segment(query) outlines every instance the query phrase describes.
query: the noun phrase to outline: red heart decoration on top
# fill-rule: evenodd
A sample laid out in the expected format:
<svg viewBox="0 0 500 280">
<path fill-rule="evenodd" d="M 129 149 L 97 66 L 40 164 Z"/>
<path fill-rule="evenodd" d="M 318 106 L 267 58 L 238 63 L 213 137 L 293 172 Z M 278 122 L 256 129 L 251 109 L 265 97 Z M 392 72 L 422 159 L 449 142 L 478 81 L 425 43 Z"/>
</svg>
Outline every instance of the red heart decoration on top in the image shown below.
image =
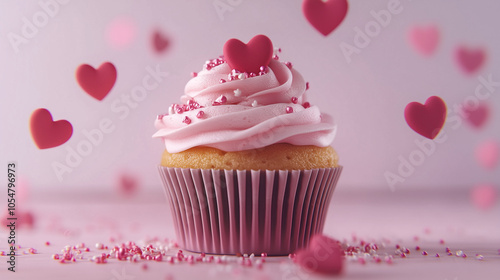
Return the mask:
<svg viewBox="0 0 500 280">
<path fill-rule="evenodd" d="M 434 139 L 438 134 L 442 128 L 445 122 L 447 109 L 446 110 L 446 105 L 440 97 L 436 96 L 431 96 L 426 100 L 425 105 L 423 105 L 417 102 L 412 102 L 407 105 L 405 109 L 404 114 L 407 124 L 416 132 L 421 135 L 430 139 Z"/>
<path fill-rule="evenodd" d="M 93 97 L 98 100 L 102 100 L 110 91 L 114 85 L 117 77 L 117 71 L 114 65 L 110 62 L 106 62 L 101 64 L 98 69 L 95 69 L 91 66 L 87 64 L 83 64 L 78 67 L 76 71 L 76 77 L 77 81 L 83 90 Z"/>
<path fill-rule="evenodd" d="M 229 39 L 224 45 L 223 50 L 224 58 L 231 68 L 242 72 L 253 73 L 260 73 L 260 66 L 267 66 L 272 58 L 273 52 L 273 46 L 271 41 L 266 35 L 256 35 L 246 44 L 237 39 Z"/>
<path fill-rule="evenodd" d="M 304 0 L 302 5 L 302 9 L 303 13 L 312 26 L 325 36 L 326 36 L 336 29 L 344 19 L 347 13 L 348 7 L 347 0 Z"/>
<path fill-rule="evenodd" d="M 464 104 L 463 111 L 465 116 L 465 120 L 466 120 L 474 127 L 479 129 L 480 128 L 485 124 L 488 119 L 489 115 L 489 108 L 487 104 L 488 103 L 481 103 L 476 106 L 476 108 L 472 108 L 471 106 L 465 105 Z"/>
<path fill-rule="evenodd" d="M 158 31 L 155 31 L 153 34 L 153 45 L 156 52 L 161 53 L 167 49 L 168 46 L 169 48 L 170 43 L 171 42 Z"/>
<path fill-rule="evenodd" d="M 412 46 L 419 52 L 424 55 L 430 56 L 435 50 L 438 44 L 439 40 L 439 29 L 435 26 L 430 26 L 424 27 L 414 26 L 409 32 L 409 41 Z"/>
<path fill-rule="evenodd" d="M 35 143 L 39 149 L 45 149 L 49 148 L 56 147 L 63 144 L 69 140 L 73 133 L 73 129 L 71 123 L 65 120 L 59 120 L 54 122 L 50 112 L 47 109 L 41 108 L 34 110 L 31 115 L 30 120 L 30 129 L 32 137 Z"/>
<path fill-rule="evenodd" d="M 343 265 L 343 258 L 344 252 L 339 244 L 339 242 L 323 235 L 318 234 L 313 236 L 307 249 L 302 249 L 296 252 L 294 260 L 300 266 L 309 271 L 332 275 L 341 273 Z"/>
<path fill-rule="evenodd" d="M 462 46 L 457 49 L 455 53 L 455 57 L 459 65 L 463 71 L 467 74 L 471 74 L 477 71 L 483 64 L 486 58 L 486 54 L 484 50 L 478 48 L 474 49 L 467 48 Z"/>
</svg>

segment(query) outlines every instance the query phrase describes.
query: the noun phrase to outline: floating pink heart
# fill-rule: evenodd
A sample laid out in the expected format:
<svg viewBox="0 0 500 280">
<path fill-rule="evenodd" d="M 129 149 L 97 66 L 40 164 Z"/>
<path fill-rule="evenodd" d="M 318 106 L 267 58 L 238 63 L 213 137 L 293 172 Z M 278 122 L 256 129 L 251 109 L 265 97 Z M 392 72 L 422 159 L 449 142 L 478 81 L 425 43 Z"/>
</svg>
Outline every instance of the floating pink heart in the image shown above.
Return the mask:
<svg viewBox="0 0 500 280">
<path fill-rule="evenodd" d="M 321 234 L 317 234 L 311 238 L 308 248 L 297 251 L 294 260 L 296 263 L 305 269 L 314 272 L 333 275 L 341 273 L 343 265 L 343 257 L 344 253 L 338 241 L 335 240 Z"/>
<path fill-rule="evenodd" d="M 52 115 L 48 110 L 43 108 L 39 108 L 34 111 L 31 115 L 30 120 L 30 129 L 33 140 L 39 149 L 46 149 L 56 147 L 61 145 L 68 141 L 72 135 L 73 131 L 71 123 L 65 120 L 53 121 Z"/>
<path fill-rule="evenodd" d="M 76 71 L 76 77 L 77 81 L 83 90 L 93 97 L 100 101 L 105 98 L 115 84 L 117 73 L 115 66 L 111 62 L 106 62 L 101 64 L 97 70 L 91 66 L 87 64 L 83 64 L 78 67 Z"/>
<path fill-rule="evenodd" d="M 436 96 L 431 96 L 426 101 L 424 105 L 417 102 L 410 102 L 405 108 L 404 114 L 407 124 L 416 132 L 421 135 L 430 139 L 434 139 L 438 135 L 444 124 L 446 119 L 446 105 L 440 97 Z"/>
<path fill-rule="evenodd" d="M 484 167 L 486 169 L 492 169 L 496 167 L 498 163 L 500 154 L 500 148 L 498 143 L 494 140 L 487 140 L 482 143 L 476 148 L 475 153 L 475 157 L 480 166 Z"/>
<path fill-rule="evenodd" d="M 408 36 L 409 36 L 409 41 L 412 47 L 418 52 L 424 55 L 429 56 L 433 54 L 439 42 L 439 36 L 440 36 L 438 28 L 433 25 L 428 26 L 416 26 L 410 29 Z"/>
<path fill-rule="evenodd" d="M 304 15 L 311 25 L 322 34 L 326 36 L 336 29 L 341 23 L 344 19 L 347 13 L 348 8 L 348 4 L 347 0 L 304 0 L 302 6 L 302 10 Z"/>
<path fill-rule="evenodd" d="M 465 104 L 463 107 L 464 118 L 472 127 L 477 128 L 482 128 L 488 119 L 490 114 L 489 111 L 489 107 L 487 103 L 479 103 L 475 108 L 469 105 Z"/>
<path fill-rule="evenodd" d="M 472 74 L 479 70 L 484 63 L 486 59 L 486 53 L 483 49 L 479 48 L 470 48 L 463 46 L 459 46 L 455 52 L 455 58 L 460 68 L 467 74 Z"/>
<path fill-rule="evenodd" d="M 170 45 L 170 40 L 160 32 L 159 31 L 155 31 L 152 38 L 154 50 L 158 53 L 161 53 L 165 51 Z"/>
<path fill-rule="evenodd" d="M 496 203 L 497 197 L 497 191 L 495 187 L 493 185 L 489 184 L 479 184 L 475 186 L 474 186 L 472 190 L 471 191 L 471 199 L 473 204 L 478 208 L 483 210 L 487 210 L 491 208 Z"/>
<path fill-rule="evenodd" d="M 267 66 L 272 58 L 273 52 L 273 46 L 271 41 L 266 35 L 256 35 L 246 44 L 236 39 L 230 39 L 224 44 L 223 51 L 224 57 L 231 68 L 242 72 L 253 73 L 259 73 L 261 66 Z"/>
</svg>

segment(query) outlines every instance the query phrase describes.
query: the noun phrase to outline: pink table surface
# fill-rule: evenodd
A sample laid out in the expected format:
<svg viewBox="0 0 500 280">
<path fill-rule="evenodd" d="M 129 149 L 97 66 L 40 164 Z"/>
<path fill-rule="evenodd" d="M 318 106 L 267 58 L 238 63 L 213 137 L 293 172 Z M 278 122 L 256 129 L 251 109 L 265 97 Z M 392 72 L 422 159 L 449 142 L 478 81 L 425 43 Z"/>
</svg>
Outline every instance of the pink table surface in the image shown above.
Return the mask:
<svg viewBox="0 0 500 280">
<path fill-rule="evenodd" d="M 170 210 L 162 193 L 144 194 L 128 199 L 107 195 L 63 193 L 33 195 L 20 206 L 25 211 L 31 211 L 35 216 L 35 225 L 33 229 L 19 228 L 15 234 L 20 247 L 18 254 L 15 273 L 7 271 L 6 256 L 0 256 L 0 279 L 117 279 L 272 279 L 430 279 L 451 280 L 474 279 L 500 279 L 500 203 L 487 211 L 477 209 L 470 202 L 467 193 L 433 192 L 412 192 L 400 190 L 395 192 L 365 193 L 340 192 L 334 195 L 324 230 L 325 234 L 348 243 L 355 243 L 352 237 L 379 244 L 379 256 L 394 255 L 396 243 L 411 250 L 405 259 L 395 255 L 392 265 L 385 262 L 377 263 L 370 258 L 364 264 L 350 256 L 346 259 L 343 274 L 335 276 L 324 276 L 307 272 L 298 267 L 287 257 L 268 257 L 261 268 L 243 266 L 237 263 L 237 257 L 227 257 L 226 264 L 196 262 L 192 264 L 149 261 L 130 262 L 111 259 L 104 265 L 90 261 L 91 257 L 110 250 L 97 250 L 94 244 L 99 243 L 110 246 L 131 240 L 139 245 L 147 243 L 154 238 L 163 242 L 166 238 L 175 239 L 175 234 L 171 224 Z M 52 255 L 59 253 L 67 245 L 73 246 L 83 242 L 92 250 L 83 254 L 84 258 L 73 263 L 62 264 L 52 259 Z M 1 229 L 0 233 L 1 241 L 0 251 L 6 251 L 7 230 Z M 466 258 L 455 256 L 458 249 L 467 254 Z M 429 256 L 423 256 L 416 246 L 428 252 Z M 168 252 L 174 256 L 179 248 L 171 248 Z M 29 254 L 28 248 L 36 248 L 37 254 Z M 445 255 L 448 246 L 454 256 Z M 475 254 L 483 255 L 480 261 Z"/>
</svg>

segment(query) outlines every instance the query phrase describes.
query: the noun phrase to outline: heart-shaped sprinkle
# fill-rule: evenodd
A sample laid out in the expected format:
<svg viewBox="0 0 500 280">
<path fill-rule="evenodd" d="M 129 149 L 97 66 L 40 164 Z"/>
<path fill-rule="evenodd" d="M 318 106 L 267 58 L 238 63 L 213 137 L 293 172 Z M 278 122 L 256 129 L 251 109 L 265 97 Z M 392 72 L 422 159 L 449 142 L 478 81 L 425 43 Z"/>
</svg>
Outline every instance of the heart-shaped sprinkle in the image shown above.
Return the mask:
<svg viewBox="0 0 500 280">
<path fill-rule="evenodd" d="M 455 58 L 460 68 L 467 74 L 472 74 L 476 72 L 484 63 L 486 58 L 486 53 L 483 49 L 479 48 L 468 48 L 463 46 L 459 46 L 455 52 Z"/>
<path fill-rule="evenodd" d="M 409 41 L 412 47 L 418 52 L 424 55 L 429 56 L 433 54 L 438 44 L 439 40 L 439 29 L 435 26 L 431 25 L 429 26 L 416 26 L 410 29 L 408 36 L 409 36 Z"/>
<path fill-rule="evenodd" d="M 227 41 L 224 45 L 223 50 L 224 58 L 231 68 L 241 72 L 254 73 L 259 73 L 261 66 L 267 67 L 273 55 L 273 46 L 271 41 L 266 35 L 258 35 L 254 37 L 246 44 L 234 38 Z"/>
<path fill-rule="evenodd" d="M 308 248 L 297 251 L 294 260 L 296 263 L 305 269 L 314 272 L 333 275 L 341 273 L 343 265 L 343 251 L 339 244 L 339 242 L 326 236 L 318 234 L 311 238 Z"/>
<path fill-rule="evenodd" d="M 483 168 L 488 169 L 494 169 L 497 165 L 499 161 L 500 153 L 500 149 L 499 145 L 496 141 L 492 140 L 488 140 L 481 143 L 475 150 L 475 157 L 477 161 Z"/>
<path fill-rule="evenodd" d="M 336 29 L 344 19 L 347 13 L 348 7 L 347 0 L 304 0 L 302 6 L 302 10 L 304 15 L 311 25 L 322 34 L 326 36 Z"/>
<path fill-rule="evenodd" d="M 45 149 L 59 146 L 68 141 L 72 135 L 73 131 L 71 123 L 65 120 L 53 121 L 52 115 L 48 110 L 43 108 L 40 108 L 32 112 L 30 119 L 30 129 L 32 137 L 35 143 L 39 149 Z"/>
<path fill-rule="evenodd" d="M 170 45 L 170 42 L 168 38 L 158 31 L 155 31 L 153 34 L 153 45 L 154 49 L 157 53 L 161 53 L 165 51 Z"/>
<path fill-rule="evenodd" d="M 488 119 L 490 114 L 489 113 L 489 107 L 487 103 L 480 103 L 476 106 L 472 106 L 465 104 L 463 108 L 464 117 L 467 122 L 472 126 L 475 128 L 482 128 Z"/>
<path fill-rule="evenodd" d="M 438 134 L 442 128 L 446 119 L 446 105 L 440 97 L 436 96 L 430 96 L 423 105 L 417 102 L 412 102 L 407 105 L 405 109 L 404 114 L 407 124 L 416 132 L 421 135 L 430 139 L 434 139 Z"/>
<path fill-rule="evenodd" d="M 77 81 L 83 90 L 96 99 L 101 100 L 106 97 L 114 85 L 116 80 L 117 75 L 117 71 L 114 65 L 110 62 L 106 62 L 101 64 L 98 69 L 95 69 L 91 66 L 87 64 L 83 64 L 78 67 L 76 71 L 76 77 Z"/>
</svg>

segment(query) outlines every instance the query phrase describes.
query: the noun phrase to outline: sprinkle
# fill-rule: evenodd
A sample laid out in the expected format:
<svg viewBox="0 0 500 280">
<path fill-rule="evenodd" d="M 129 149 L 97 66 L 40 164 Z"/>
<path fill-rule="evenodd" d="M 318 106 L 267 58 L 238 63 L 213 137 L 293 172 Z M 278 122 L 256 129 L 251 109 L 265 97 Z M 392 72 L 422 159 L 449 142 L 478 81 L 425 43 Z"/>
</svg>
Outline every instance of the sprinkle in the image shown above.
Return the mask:
<svg viewBox="0 0 500 280">
<path fill-rule="evenodd" d="M 227 98 L 223 95 L 220 96 L 214 101 L 219 104 L 223 104 L 227 102 Z"/>
<path fill-rule="evenodd" d="M 157 120 L 162 120 L 164 116 L 163 114 L 159 114 L 161 115 L 157 115 Z"/>
<path fill-rule="evenodd" d="M 259 68 L 260 72 L 262 72 L 266 73 L 268 71 L 268 67 L 266 66 L 260 66 Z"/>
<path fill-rule="evenodd" d="M 478 260 L 483 260 L 484 259 L 483 255 L 477 254 L 476 254 L 475 258 Z"/>
<path fill-rule="evenodd" d="M 293 97 L 292 96 L 291 101 L 293 104 L 297 104 L 298 100 L 298 98 L 297 97 Z"/>
<path fill-rule="evenodd" d="M 257 107 L 258 105 L 257 100 L 254 100 L 252 103 L 252 107 Z"/>
<path fill-rule="evenodd" d="M 273 57 L 271 57 L 275 60 L 279 60 L 279 56 L 277 55 L 273 55 Z"/>
<path fill-rule="evenodd" d="M 302 104 L 303 107 L 307 109 L 308 108 L 311 106 L 309 102 L 306 102 Z"/>
<path fill-rule="evenodd" d="M 242 80 L 246 78 L 247 78 L 247 74 L 246 73 L 242 73 L 238 75 L 238 79 Z"/>
<path fill-rule="evenodd" d="M 428 254 L 426 251 L 422 251 L 422 255 L 427 256 Z"/>
<path fill-rule="evenodd" d="M 255 73 L 251 72 L 250 74 L 249 72 L 249 77 L 254 77 L 257 75 Z"/>
<path fill-rule="evenodd" d="M 435 256 L 435 257 L 439 258 L 440 256 L 437 252 Z"/>
<path fill-rule="evenodd" d="M 293 66 L 291 62 L 285 62 L 284 64 L 290 69 L 292 69 L 292 65 Z"/>
<path fill-rule="evenodd" d="M 417 247 L 416 245 L 415 250 L 419 251 L 421 249 L 418 245 Z"/>
<path fill-rule="evenodd" d="M 174 109 L 177 114 L 182 114 L 184 111 L 184 109 L 182 108 L 183 107 L 177 104 L 175 104 Z"/>
<path fill-rule="evenodd" d="M 219 82 L 221 84 L 226 82 L 226 80 L 222 79 L 220 79 Z"/>
<path fill-rule="evenodd" d="M 36 249 L 32 248 L 29 248 L 28 252 L 31 254 L 36 254 L 37 253 Z"/>
<path fill-rule="evenodd" d="M 145 263 L 144 263 L 141 268 L 143 269 L 141 270 L 147 270 L 148 268 L 147 264 Z"/>
<path fill-rule="evenodd" d="M 48 241 L 46 241 L 45 244 L 46 246 L 50 246 L 50 242 Z"/>
<path fill-rule="evenodd" d="M 197 77 L 198 73 L 196 72 L 191 72 L 191 76 L 193 77 Z"/>
<path fill-rule="evenodd" d="M 104 245 L 101 243 L 96 243 L 95 245 L 96 249 L 104 249 Z"/>
<path fill-rule="evenodd" d="M 202 112 L 201 110 L 197 113 L 196 117 L 200 119 L 204 117 L 205 114 L 203 110 Z"/>
<path fill-rule="evenodd" d="M 181 122 L 188 124 L 190 124 L 191 123 L 191 119 L 187 116 L 185 116 L 184 120 Z"/>
<path fill-rule="evenodd" d="M 310 89 L 309 88 L 309 82 L 306 82 L 306 90 Z"/>
<path fill-rule="evenodd" d="M 234 95 L 237 97 L 239 97 L 241 94 L 242 93 L 240 89 L 236 89 L 235 91 L 234 89 Z"/>
<path fill-rule="evenodd" d="M 442 238 L 439 242 L 440 244 L 444 244 L 445 242 Z"/>
<path fill-rule="evenodd" d="M 445 249 L 447 253 L 451 252 L 450 248 L 449 247 L 445 247 L 447 248 Z"/>
<path fill-rule="evenodd" d="M 385 258 L 385 262 L 389 264 L 392 264 L 393 262 L 393 257 L 391 256 L 386 256 Z"/>
<path fill-rule="evenodd" d="M 269 255 L 266 253 L 261 253 L 261 257 L 264 258 L 265 258 Z"/>
<path fill-rule="evenodd" d="M 54 260 L 58 260 L 59 259 L 59 255 L 57 254 L 53 254 L 52 257 Z"/>
<path fill-rule="evenodd" d="M 293 108 L 291 106 L 287 106 L 286 108 L 286 112 L 287 114 L 292 113 L 293 113 Z"/>
</svg>

